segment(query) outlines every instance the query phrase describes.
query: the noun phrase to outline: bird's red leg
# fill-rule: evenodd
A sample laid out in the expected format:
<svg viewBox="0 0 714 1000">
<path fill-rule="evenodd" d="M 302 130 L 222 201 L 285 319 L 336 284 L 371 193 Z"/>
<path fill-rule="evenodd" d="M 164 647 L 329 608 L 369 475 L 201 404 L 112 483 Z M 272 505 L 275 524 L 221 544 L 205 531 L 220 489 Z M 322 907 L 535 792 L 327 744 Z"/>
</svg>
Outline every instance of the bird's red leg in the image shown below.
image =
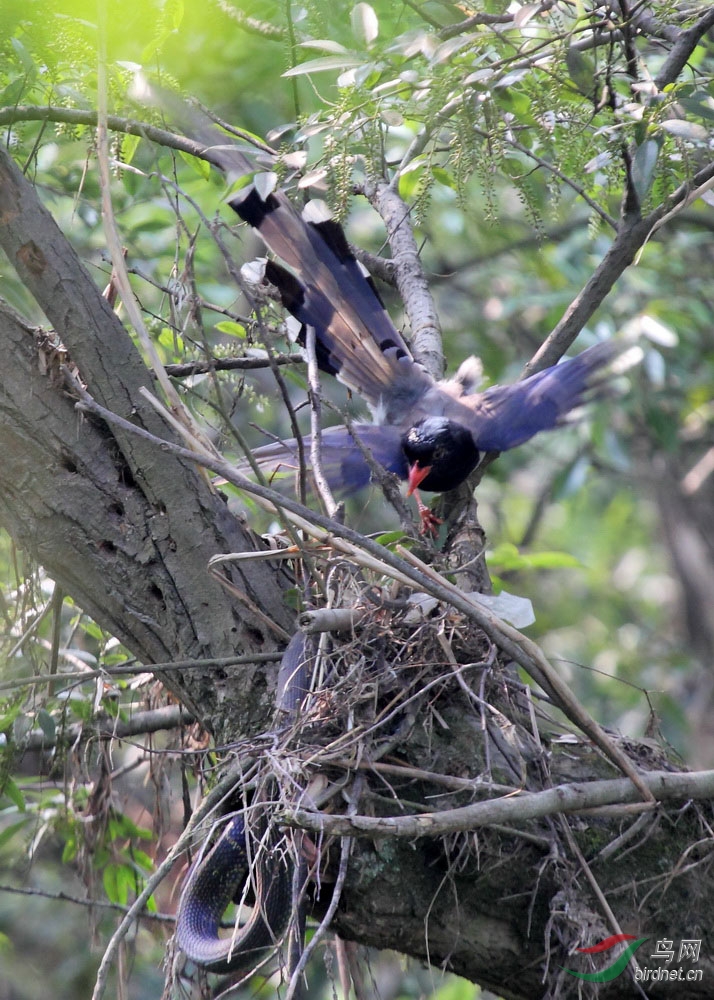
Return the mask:
<svg viewBox="0 0 714 1000">
<path fill-rule="evenodd" d="M 436 537 L 438 533 L 438 527 L 442 522 L 422 501 L 417 488 L 422 481 L 426 478 L 431 470 L 431 466 L 423 466 L 415 462 L 409 467 L 407 496 L 414 495 L 418 508 L 421 521 L 420 534 Z"/>
<path fill-rule="evenodd" d="M 413 489 L 412 492 L 416 501 L 421 522 L 420 535 L 430 535 L 435 538 L 438 534 L 439 526 L 443 523 L 441 519 L 436 516 L 427 505 L 423 502 L 417 489 Z"/>
</svg>

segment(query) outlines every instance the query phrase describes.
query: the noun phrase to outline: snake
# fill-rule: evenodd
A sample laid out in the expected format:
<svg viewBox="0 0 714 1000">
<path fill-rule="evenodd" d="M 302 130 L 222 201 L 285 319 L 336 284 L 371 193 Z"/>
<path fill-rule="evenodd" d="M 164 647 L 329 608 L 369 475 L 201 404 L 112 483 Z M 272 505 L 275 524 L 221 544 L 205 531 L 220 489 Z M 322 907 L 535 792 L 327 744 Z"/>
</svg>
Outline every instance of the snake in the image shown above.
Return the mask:
<svg viewBox="0 0 714 1000">
<path fill-rule="evenodd" d="M 185 955 L 196 965 L 212 973 L 232 973 L 253 966 L 260 954 L 280 940 L 289 923 L 292 904 L 294 863 L 283 836 L 270 825 L 254 832 L 249 830 L 245 813 L 235 813 L 227 822 L 212 848 L 191 866 L 181 891 L 176 924 L 176 942 Z M 292 719 L 307 690 L 307 664 L 304 633 L 298 631 L 293 635 L 282 657 L 275 704 Z M 219 937 L 219 930 L 224 912 L 232 901 L 240 901 L 242 888 L 250 878 L 255 894 L 255 903 L 250 919 L 230 937 Z M 251 854 L 248 844 L 260 841 L 260 847 Z"/>
</svg>

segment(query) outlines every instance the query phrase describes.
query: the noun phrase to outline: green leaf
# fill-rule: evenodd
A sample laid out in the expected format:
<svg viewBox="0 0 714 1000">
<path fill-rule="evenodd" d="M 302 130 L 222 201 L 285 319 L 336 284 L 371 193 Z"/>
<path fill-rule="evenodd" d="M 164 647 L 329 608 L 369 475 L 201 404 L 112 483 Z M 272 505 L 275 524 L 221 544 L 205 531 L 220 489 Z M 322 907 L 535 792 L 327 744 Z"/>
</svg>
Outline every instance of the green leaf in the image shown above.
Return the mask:
<svg viewBox="0 0 714 1000">
<path fill-rule="evenodd" d="M 422 163 L 410 164 L 401 174 L 399 178 L 398 189 L 399 195 L 404 201 L 409 202 L 413 200 L 418 195 L 424 175 L 424 167 Z"/>
<path fill-rule="evenodd" d="M 678 100 L 678 104 L 686 111 L 697 116 L 710 121 L 714 121 L 714 98 L 705 92 L 701 91 L 697 91 L 688 97 L 683 97 Z"/>
<path fill-rule="evenodd" d="M 6 776 L 0 789 L 3 794 L 8 797 L 21 812 L 25 812 L 26 806 L 25 799 L 21 791 L 10 776 Z"/>
<path fill-rule="evenodd" d="M 12 46 L 22 65 L 27 75 L 34 77 L 36 74 L 36 67 L 34 61 L 26 48 L 18 38 L 14 37 L 10 39 Z"/>
<path fill-rule="evenodd" d="M 171 20 L 172 25 L 175 30 L 179 29 L 182 23 L 184 16 L 184 4 L 179 0 L 173 0 L 173 3 L 170 8 Z"/>
<path fill-rule="evenodd" d="M 432 173 L 436 181 L 453 190 L 458 190 L 458 186 L 454 175 L 449 171 L 441 167 L 435 167 L 432 169 Z"/>
<path fill-rule="evenodd" d="M 141 870 L 149 872 L 153 871 L 154 865 L 152 858 L 145 852 L 135 848 L 132 848 L 131 853 L 131 857 L 136 866 Z"/>
<path fill-rule="evenodd" d="M 632 181 L 640 203 L 644 202 L 651 188 L 657 161 L 662 144 L 661 140 L 653 138 L 646 140 L 638 146 L 633 160 L 632 171 Z"/>
<path fill-rule="evenodd" d="M 136 824 L 124 813 L 117 813 L 113 814 L 109 821 L 108 826 L 109 836 L 111 840 L 120 839 L 129 839 L 150 841 L 153 835 L 149 829 L 141 827 Z"/>
<path fill-rule="evenodd" d="M 141 140 L 141 136 L 136 136 L 129 134 L 125 134 L 122 139 L 121 146 L 121 156 L 122 162 L 129 164 L 131 163 Z"/>
<path fill-rule="evenodd" d="M 116 903 L 122 903 L 119 897 L 118 874 L 119 866 L 113 864 L 109 864 L 104 868 L 103 875 L 103 883 L 105 894 L 110 901 Z"/>
<path fill-rule="evenodd" d="M 19 702 L 5 708 L 0 714 L 0 732 L 7 730 L 15 721 L 22 711 L 22 707 Z"/>
<path fill-rule="evenodd" d="M 211 168 L 209 163 L 197 157 L 183 151 L 179 150 L 179 156 L 190 166 L 192 170 L 204 179 L 208 180 L 211 174 Z"/>
<path fill-rule="evenodd" d="M 246 328 L 243 325 L 230 320 L 220 322 L 215 325 L 215 329 L 222 333 L 244 339 L 247 334 Z"/>
<path fill-rule="evenodd" d="M 54 741 L 56 733 L 56 726 L 54 718 L 43 708 L 39 710 L 37 718 L 38 723 L 49 743 Z"/>
<path fill-rule="evenodd" d="M 26 817 L 17 822 L 5 827 L 0 833 L 0 848 L 1 848 L 11 841 L 15 834 L 26 827 L 31 818 L 30 815 L 26 815 Z"/>
<path fill-rule="evenodd" d="M 182 354 L 186 348 L 180 335 L 175 331 L 169 327 L 163 327 L 158 338 L 158 343 L 161 347 L 170 352 Z"/>
<path fill-rule="evenodd" d="M 593 97 L 595 90 L 595 63 L 576 48 L 570 47 L 566 53 L 566 63 L 570 78 L 580 93 L 589 98 Z"/>
<path fill-rule="evenodd" d="M 492 550 L 488 556 L 488 562 L 496 564 L 501 572 L 508 572 L 538 569 L 570 568 L 580 565 L 579 561 L 573 556 L 568 553 L 560 551 L 547 551 L 526 554 L 522 553 L 511 543 L 503 543 Z"/>
<path fill-rule="evenodd" d="M 374 540 L 379 544 L 386 547 L 390 546 L 402 541 L 404 538 L 404 532 L 400 529 L 396 529 L 391 531 L 385 532 L 379 535 Z"/>
<path fill-rule="evenodd" d="M 4 90 L 0 92 L 0 104 L 4 106 L 10 106 L 16 104 L 20 101 L 22 95 L 27 86 L 27 78 L 23 76 L 15 79 L 6 86 Z"/>
<path fill-rule="evenodd" d="M 527 568 L 534 569 L 572 568 L 580 565 L 579 559 L 569 553 L 560 551 L 544 551 L 537 553 L 532 553 L 525 558 L 525 564 Z"/>
<path fill-rule="evenodd" d="M 72 835 L 66 840 L 61 857 L 62 864 L 68 863 L 76 857 L 77 849 L 76 838 Z"/>
</svg>

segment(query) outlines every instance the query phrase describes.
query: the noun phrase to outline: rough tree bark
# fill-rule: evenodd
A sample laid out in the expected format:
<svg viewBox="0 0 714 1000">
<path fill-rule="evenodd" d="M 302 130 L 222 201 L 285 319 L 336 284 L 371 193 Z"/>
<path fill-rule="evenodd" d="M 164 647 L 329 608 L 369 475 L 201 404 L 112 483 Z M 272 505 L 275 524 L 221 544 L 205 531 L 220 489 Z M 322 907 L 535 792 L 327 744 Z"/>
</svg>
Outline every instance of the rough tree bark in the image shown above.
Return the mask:
<svg viewBox="0 0 714 1000">
<path fill-rule="evenodd" d="M 78 415 L 65 391 L 56 360 L 43 375 L 36 332 L 5 308 L 1 318 L 5 357 L 1 395 L 4 463 L 0 472 L 0 518 L 7 529 L 88 612 L 120 638 L 133 653 L 146 662 L 274 651 L 292 625 L 291 616 L 280 597 L 280 578 L 262 563 L 246 575 L 234 568 L 232 583 L 247 596 L 242 605 L 205 572 L 209 558 L 219 553 L 252 548 L 256 541 L 195 469 L 130 434 L 108 429 Z M 153 380 L 132 341 L 49 214 L 5 152 L 0 153 L 0 243 L 94 395 L 105 407 L 162 437 L 172 439 L 172 432 L 138 392 Z M 266 718 L 272 698 L 265 669 L 240 667 L 203 678 L 195 672 L 165 678 L 167 686 L 191 707 L 212 718 L 220 735 L 228 718 L 243 731 L 254 731 Z M 237 701 L 233 692 L 237 679 L 245 694 Z M 41 356 L 53 354 L 46 344 Z"/>
<path fill-rule="evenodd" d="M 233 584 L 245 599 L 230 595 L 205 570 L 215 553 L 253 549 L 257 542 L 195 468 L 137 438 L 78 415 L 53 360 L 50 341 L 6 306 L 0 312 L 3 371 L 0 389 L 0 522 L 90 614 L 146 663 L 275 651 L 294 628 L 293 615 L 281 597 L 286 581 L 283 571 L 261 560 L 231 570 Z M 390 840 L 365 837 L 357 839 L 335 929 L 363 943 L 394 948 L 450 968 L 509 998 L 586 994 L 596 988 L 571 978 L 557 967 L 582 968 L 571 949 L 615 933 L 581 861 L 585 857 L 622 930 L 644 936 L 702 938 L 703 982 L 678 988 L 680 998 L 710 997 L 714 968 L 714 929 L 710 893 L 711 811 L 684 802 L 652 812 L 610 809 L 565 820 L 557 817 L 435 838 Z M 407 735 L 393 734 L 393 765 L 420 768 L 419 775 L 383 771 L 362 803 L 376 814 L 397 813 L 399 799 L 422 811 L 467 803 L 479 795 L 481 776 L 513 790 L 614 776 L 614 771 L 588 746 L 539 742 L 530 731 L 522 695 L 504 666 L 494 665 L 476 672 L 490 706 L 482 718 L 455 678 L 438 682 L 410 714 Z M 29 184 L 0 149 L 0 242 L 95 398 L 112 411 L 167 439 L 173 435 L 138 392 L 151 378 L 131 340 Z M 222 742 L 259 731 L 271 711 L 275 668 L 259 665 L 165 674 L 165 683 Z M 483 660 L 484 640 L 465 627 L 453 647 L 463 663 Z M 640 995 L 628 977 L 597 987 L 598 997 Z M 669 766 L 659 751 L 632 746 L 633 756 L 644 770 Z M 443 781 L 427 779 L 425 770 L 474 781 L 466 790 L 444 789 Z"/>
</svg>

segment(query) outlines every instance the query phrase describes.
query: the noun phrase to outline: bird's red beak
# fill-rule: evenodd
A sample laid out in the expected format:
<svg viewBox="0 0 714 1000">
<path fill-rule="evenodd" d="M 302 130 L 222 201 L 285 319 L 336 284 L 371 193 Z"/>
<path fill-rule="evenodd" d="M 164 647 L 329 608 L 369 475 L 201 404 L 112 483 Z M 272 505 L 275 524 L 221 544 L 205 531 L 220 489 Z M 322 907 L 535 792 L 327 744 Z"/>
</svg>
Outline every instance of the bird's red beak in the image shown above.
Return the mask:
<svg viewBox="0 0 714 1000">
<path fill-rule="evenodd" d="M 407 496 L 411 496 L 417 489 L 430 472 L 432 467 L 430 465 L 426 466 L 420 466 L 416 462 L 409 468 L 408 481 Z"/>
</svg>

